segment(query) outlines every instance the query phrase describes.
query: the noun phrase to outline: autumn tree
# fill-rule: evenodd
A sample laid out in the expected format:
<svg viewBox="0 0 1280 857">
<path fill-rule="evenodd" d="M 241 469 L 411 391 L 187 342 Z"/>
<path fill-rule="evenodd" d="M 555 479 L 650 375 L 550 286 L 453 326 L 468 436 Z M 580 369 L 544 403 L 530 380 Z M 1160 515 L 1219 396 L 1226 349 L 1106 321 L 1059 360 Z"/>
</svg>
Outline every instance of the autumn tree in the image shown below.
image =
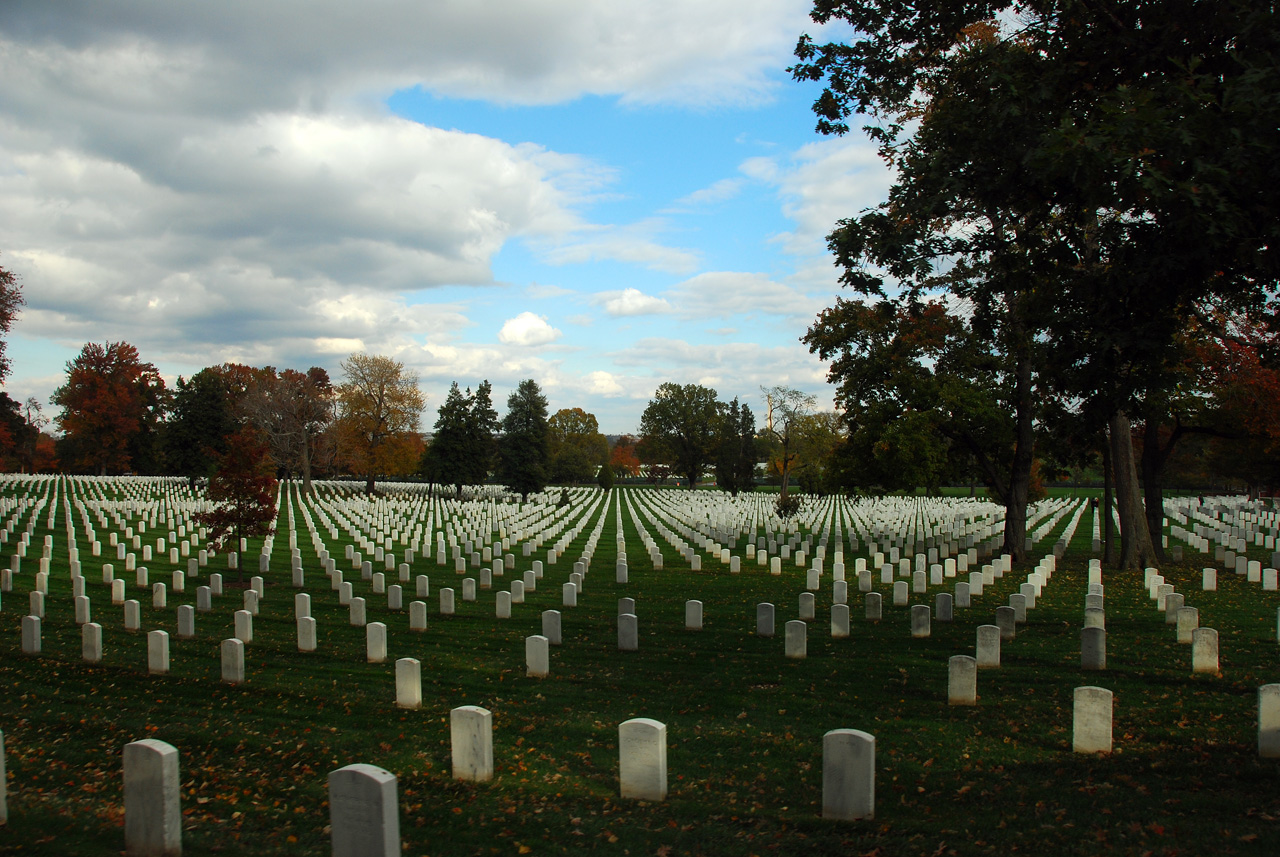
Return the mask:
<svg viewBox="0 0 1280 857">
<path fill-rule="evenodd" d="M 551 459 L 551 478 L 553 482 L 583 483 L 591 480 L 595 474 L 598 466 L 606 461 L 608 456 L 608 444 L 604 436 L 600 433 L 596 416 L 579 408 L 558 410 L 548 421 L 549 451 Z"/>
<path fill-rule="evenodd" d="M 417 430 L 421 412 L 425 405 L 425 398 L 419 387 L 416 374 L 406 370 L 402 363 L 389 357 L 356 353 L 343 362 L 342 367 L 346 380 L 337 390 L 338 420 L 339 430 L 355 467 L 366 475 L 366 493 L 375 493 L 375 474 L 393 472 L 404 464 L 390 460 L 387 454 L 398 449 L 397 439 Z"/>
<path fill-rule="evenodd" d="M 629 435 L 622 435 L 616 439 L 610 451 L 609 463 L 615 474 L 628 477 L 635 477 L 639 475 L 641 463 L 637 453 L 637 440 Z"/>
<path fill-rule="evenodd" d="M 122 473 L 132 469 L 137 472 L 154 472 L 157 465 L 157 429 L 169 398 L 163 381 L 154 365 L 141 362 L 136 347 L 124 342 L 109 342 L 104 344 L 87 343 L 76 358 L 67 364 L 67 379 L 54 393 L 51 401 L 62 409 L 55 422 L 64 434 L 59 456 L 65 464 L 89 470 L 99 475 Z"/>
<path fill-rule="evenodd" d="M 317 439 L 332 420 L 334 391 L 328 373 L 322 367 L 312 367 L 304 373 L 293 369 L 276 370 L 272 366 L 256 371 L 246 386 L 239 405 L 240 412 L 263 431 L 268 440 L 270 452 L 279 469 L 288 474 L 298 472 L 303 477 L 303 492 L 311 493 L 312 458 Z M 386 441 L 397 447 L 396 455 L 383 449 L 383 473 L 406 473 L 403 463 L 391 464 L 404 458 L 415 445 L 406 434 L 394 434 L 393 439 Z M 409 471 L 417 464 L 414 458 Z M 352 449 L 363 449 L 358 443 Z"/>
<path fill-rule="evenodd" d="M 4 381 L 11 369 L 11 362 L 6 352 L 7 336 L 20 308 L 25 302 L 21 292 L 21 288 L 16 276 L 0 266 L 0 382 Z"/>
<path fill-rule="evenodd" d="M 242 540 L 267 535 L 273 531 L 276 513 L 277 482 L 266 442 L 261 433 L 253 426 L 244 426 L 227 438 L 227 450 L 217 456 L 217 468 L 210 480 L 206 497 L 215 504 L 213 509 L 194 515 L 195 522 L 206 528 L 209 546 L 220 551 L 229 541 L 238 553 L 241 549 Z M 244 556 L 237 561 L 238 579 L 243 582 Z"/>
<path fill-rule="evenodd" d="M 792 466 L 798 454 L 797 444 L 799 427 L 802 420 L 811 414 L 816 404 L 816 397 L 786 385 L 760 389 L 766 401 L 766 415 L 765 436 L 773 442 L 772 464 L 781 476 L 780 494 L 775 508 L 781 517 L 788 517 L 798 511 L 798 503 L 789 497 L 789 484 Z"/>
<path fill-rule="evenodd" d="M 24 470 L 24 449 L 30 444 L 34 445 L 38 431 L 34 431 L 24 418 L 22 405 L 4 392 L 0 391 L 0 463 L 6 471 Z"/>
<path fill-rule="evenodd" d="M 548 448 L 548 435 L 547 400 L 534 380 L 526 378 L 510 395 L 507 402 L 507 414 L 502 418 L 499 444 L 497 476 L 507 487 L 521 495 L 522 501 L 527 502 L 529 494 L 542 491 L 547 484 L 549 455 Z"/>
<path fill-rule="evenodd" d="M 694 489 L 713 458 L 720 405 L 715 390 L 699 385 L 680 385 L 668 382 L 660 385 L 642 414 L 640 428 L 645 444 L 658 463 L 669 465 L 673 471 L 687 478 L 689 489 Z"/>
</svg>

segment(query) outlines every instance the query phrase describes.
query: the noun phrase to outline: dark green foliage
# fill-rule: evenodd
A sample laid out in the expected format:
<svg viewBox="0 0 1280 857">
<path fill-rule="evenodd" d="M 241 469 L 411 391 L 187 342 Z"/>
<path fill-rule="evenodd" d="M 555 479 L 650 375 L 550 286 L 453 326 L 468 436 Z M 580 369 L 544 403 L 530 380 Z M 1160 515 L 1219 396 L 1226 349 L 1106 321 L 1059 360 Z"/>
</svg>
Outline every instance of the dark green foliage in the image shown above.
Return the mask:
<svg viewBox="0 0 1280 857">
<path fill-rule="evenodd" d="M 687 479 L 689 489 L 695 488 L 704 471 L 711 462 L 714 452 L 720 406 L 714 390 L 698 385 L 679 385 L 667 382 L 660 386 L 642 414 L 640 429 L 647 454 L 671 466 L 674 471 Z"/>
<path fill-rule="evenodd" d="M 596 478 L 597 484 L 605 491 L 611 491 L 615 482 L 615 477 L 611 465 L 607 462 L 600 466 Z"/>
<path fill-rule="evenodd" d="M 498 444 L 499 450 L 497 475 L 499 480 L 527 500 L 530 493 L 542 491 L 547 484 L 548 446 L 547 401 L 536 382 L 526 378 L 508 398 L 507 412 L 501 423 L 502 434 Z"/>
<path fill-rule="evenodd" d="M 435 481 L 454 486 L 457 494 L 461 495 L 463 485 L 484 483 L 488 478 L 495 452 L 495 433 L 498 428 L 497 415 L 491 404 L 491 384 L 487 380 L 481 383 L 473 395 L 469 387 L 464 394 L 454 381 L 444 403 L 440 406 L 432 440 L 424 455 L 427 475 Z"/>
<path fill-rule="evenodd" d="M 716 451 L 715 472 L 718 487 L 736 497 L 739 491 L 751 492 L 755 486 L 755 467 L 758 459 L 754 416 L 747 404 L 740 404 L 736 396 L 724 410 L 719 423 Z"/>
<path fill-rule="evenodd" d="M 227 437 L 237 429 L 232 413 L 228 389 L 221 373 L 210 368 L 195 373 L 189 380 L 179 378 L 174 392 L 170 416 L 160 432 L 168 474 L 185 476 L 192 480 L 211 475 L 217 465 L 218 457 L 227 451 Z"/>
</svg>

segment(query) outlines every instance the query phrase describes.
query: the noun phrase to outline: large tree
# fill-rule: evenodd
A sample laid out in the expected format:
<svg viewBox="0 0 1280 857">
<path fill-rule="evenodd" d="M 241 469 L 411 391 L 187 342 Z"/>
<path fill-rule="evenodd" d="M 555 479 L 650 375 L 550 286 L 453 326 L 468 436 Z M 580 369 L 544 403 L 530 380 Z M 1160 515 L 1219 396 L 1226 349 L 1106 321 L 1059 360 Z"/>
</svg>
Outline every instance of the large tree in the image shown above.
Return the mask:
<svg viewBox="0 0 1280 857">
<path fill-rule="evenodd" d="M 340 430 L 355 466 L 366 475 L 366 493 L 375 493 L 375 474 L 393 472 L 400 468 L 391 468 L 389 454 L 399 450 L 397 440 L 418 430 L 420 414 L 425 405 L 425 398 L 419 387 L 416 374 L 405 369 L 402 363 L 389 357 L 356 353 L 341 364 L 346 380 L 337 390 L 337 396 Z"/>
<path fill-rule="evenodd" d="M 720 406 L 715 390 L 699 385 L 680 385 L 668 382 L 660 385 L 643 412 L 639 429 L 649 453 L 687 479 L 689 489 L 694 488 L 713 459 Z"/>
<path fill-rule="evenodd" d="M 312 367 L 304 373 L 293 369 L 285 369 L 278 372 L 272 366 L 255 371 L 240 400 L 239 411 L 267 436 L 272 457 L 278 469 L 288 474 L 296 472 L 302 476 L 304 492 L 310 493 L 313 451 L 318 437 L 332 420 L 334 391 L 328 373 L 322 367 Z"/>
<path fill-rule="evenodd" d="M 502 418 L 499 445 L 497 477 L 526 502 L 530 493 L 542 491 L 546 487 L 548 476 L 548 402 L 535 380 L 525 379 L 510 395 L 507 402 L 507 414 Z"/>
<path fill-rule="evenodd" d="M 173 396 L 170 415 L 163 429 L 162 438 L 167 473 L 184 476 L 193 482 L 198 477 L 209 477 L 217 467 L 218 457 L 227 452 L 227 437 L 236 431 L 237 425 L 232 412 L 228 389 L 222 374 L 214 369 L 204 369 L 194 374 L 189 380 L 179 377 Z"/>
<path fill-rule="evenodd" d="M 54 420 L 63 433 L 59 457 L 65 466 L 84 469 L 102 475 L 127 472 L 153 473 L 158 468 L 157 429 L 167 403 L 167 391 L 155 365 L 141 362 L 136 347 L 124 342 L 109 342 L 104 344 L 87 343 L 76 358 L 67 364 L 67 379 L 53 394 L 51 402 L 63 410 Z"/>
<path fill-rule="evenodd" d="M 736 396 L 724 410 L 719 422 L 715 460 L 717 486 L 735 496 L 741 491 L 751 492 L 755 486 L 755 468 L 757 460 L 755 419 L 748 405 L 741 403 Z"/>
<path fill-rule="evenodd" d="M 430 443 L 423 458 L 424 472 L 435 481 L 454 486 L 456 494 L 460 497 L 463 485 L 484 483 L 488 477 L 495 453 L 495 434 L 499 427 L 496 411 L 492 408 L 490 383 L 486 380 L 479 385 L 474 393 L 468 387 L 464 393 L 456 382 L 452 384 L 444 402 L 440 407 Z"/>
<path fill-rule="evenodd" d="M 792 466 L 798 454 L 797 444 L 800 425 L 804 419 L 811 415 L 816 404 L 816 397 L 785 385 L 761 389 L 767 404 L 765 434 L 775 444 L 771 462 L 781 475 L 780 494 L 775 508 L 781 517 L 789 517 L 798 510 L 799 505 L 789 494 L 789 485 Z"/>
<path fill-rule="evenodd" d="M 1031 467 L 1034 399 L 1055 393 L 1077 400 L 1108 422 L 1123 534 L 1122 565 L 1139 566 L 1154 559 L 1138 491 L 1129 423 L 1149 393 L 1170 382 L 1160 371 L 1185 315 L 1219 303 L 1255 305 L 1275 280 L 1277 257 L 1277 160 L 1266 155 L 1280 140 L 1280 79 L 1274 10 L 1241 0 L 1183 4 L 941 0 L 927 8 L 859 0 L 821 1 L 812 13 L 817 21 L 843 20 L 858 34 L 849 42 L 820 45 L 801 39 L 795 75 L 827 84 L 815 107 L 821 131 L 843 133 L 855 112 L 874 118 L 870 131 L 898 176 L 888 204 L 841 227 L 831 238 L 850 284 L 875 294 L 885 273 L 892 289 L 947 291 L 966 302 L 979 323 L 988 326 L 1012 381 L 1015 433 L 1009 496 L 1010 512 L 1024 505 Z M 1005 548 L 1020 553 L 1020 539 L 1007 527 Z"/>
<path fill-rule="evenodd" d="M 6 352 L 7 342 L 5 338 L 10 331 L 19 309 L 25 302 L 16 276 L 0 266 L 0 383 L 7 377 L 11 368 L 11 362 Z"/>
<path fill-rule="evenodd" d="M 555 482 L 583 483 L 593 479 L 599 466 L 608 460 L 608 444 L 606 438 L 600 433 L 596 416 L 579 408 L 558 410 L 548 421 L 549 451 L 551 463 L 551 479 Z"/>
</svg>

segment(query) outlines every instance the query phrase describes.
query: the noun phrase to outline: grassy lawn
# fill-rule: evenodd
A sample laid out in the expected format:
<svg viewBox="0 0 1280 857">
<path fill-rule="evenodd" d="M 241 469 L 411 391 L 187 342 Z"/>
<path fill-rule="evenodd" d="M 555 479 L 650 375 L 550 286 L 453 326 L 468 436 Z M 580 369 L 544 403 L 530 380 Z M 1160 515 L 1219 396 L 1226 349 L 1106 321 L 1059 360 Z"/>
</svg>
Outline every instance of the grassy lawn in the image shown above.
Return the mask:
<svg viewBox="0 0 1280 857">
<path fill-rule="evenodd" d="M 891 588 L 872 576 L 885 604 L 881 623 L 865 622 L 855 576 L 846 534 L 852 636 L 830 638 L 830 552 L 803 661 L 783 657 L 782 624 L 796 617 L 806 575 L 790 560 L 776 577 L 746 559 L 739 575 L 704 554 L 698 572 L 661 538 L 665 570 L 653 570 L 629 512 L 623 515 L 630 583 L 615 584 L 617 490 L 508 620 L 494 619 L 494 592 L 513 578 L 510 571 L 474 602 L 461 601 L 461 574 L 419 554 L 412 573 L 430 576 L 427 632 L 409 632 L 408 611 L 393 613 L 342 557 L 348 534 L 322 538 L 369 607 L 369 619 L 389 625 L 389 660 L 366 664 L 364 628 L 353 627 L 323 573 L 304 528 L 298 538 L 320 642 L 316 653 L 297 652 L 284 510 L 242 686 L 220 682 L 219 643 L 231 635 L 241 590 L 229 586 L 210 614 L 197 614 L 195 640 L 177 638 L 176 606 L 195 603 L 195 586 L 226 561 L 221 557 L 159 610 L 117 561 L 90 557 L 83 523 L 73 514 L 94 620 L 103 625 L 104 661 L 86 666 L 72 606 L 62 494 L 50 530 L 47 507 L 35 519 L 31 550 L 0 611 L 0 725 L 7 749 L 9 824 L 0 830 L 0 854 L 117 855 L 124 849 L 120 751 L 141 737 L 168 741 L 181 751 L 184 854 L 329 854 L 326 774 L 360 761 L 397 774 L 405 855 L 555 853 L 682 854 L 1274 854 L 1280 845 L 1280 761 L 1256 758 L 1257 687 L 1280 680 L 1276 593 L 1220 569 L 1218 592 L 1200 592 L 1200 569 L 1213 563 L 1195 551 L 1160 570 L 1221 639 L 1221 675 L 1192 675 L 1190 653 L 1145 594 L 1140 573 L 1105 572 L 1109 669 L 1091 673 L 1078 667 L 1090 545 L 1089 512 L 1017 639 L 1004 644 L 1002 668 L 979 673 L 977 707 L 947 705 L 947 660 L 974 651 L 976 626 L 989 623 L 1030 569 L 1016 568 L 924 639 L 911 638 L 908 607 L 892 607 Z M 822 735 L 835 728 L 857 728 L 877 736 L 876 819 L 842 824 L 821 819 Z M 651 717 L 668 725 L 669 799 L 656 805 L 619 799 L 617 726 L 631 717 Z M 458 705 L 479 705 L 493 712 L 496 778 L 482 786 L 451 780 L 448 716 Z M 1098 758 L 1071 753 L 1072 690 L 1083 684 L 1115 691 L 1114 754 Z M 41 657 L 21 654 L 20 627 L 44 535 L 55 538 Z M 552 648 L 549 678 L 525 677 L 524 637 L 541 632 L 540 612 L 562 609 L 564 645 Z M 129 633 L 100 580 L 103 561 L 111 561 L 142 604 L 143 632 Z M 424 706 L 414 712 L 395 708 L 395 658 L 421 659 Z M 577 608 L 563 608 L 560 591 L 602 515 L 603 524 Z M 617 651 L 617 598 L 636 598 L 641 650 Z M 145 630 L 171 632 L 170 675 L 147 675 Z M 778 636 L 755 637 L 755 604 L 776 603 Z M 705 629 L 684 631 L 684 601 L 704 601 Z M 457 615 L 439 616 L 437 592 L 444 585 L 458 590 Z M 631 489 L 657 508 L 686 493 Z M 527 559 L 516 549 L 516 575 L 546 554 L 547 544 Z M 150 579 L 167 581 L 175 566 L 153 560 Z M 1057 531 L 1037 544 L 1036 558 L 1050 552 Z M 912 602 L 952 589 L 952 579 Z M 4 564 L 14 552 L 15 533 L 3 547 Z"/>
</svg>

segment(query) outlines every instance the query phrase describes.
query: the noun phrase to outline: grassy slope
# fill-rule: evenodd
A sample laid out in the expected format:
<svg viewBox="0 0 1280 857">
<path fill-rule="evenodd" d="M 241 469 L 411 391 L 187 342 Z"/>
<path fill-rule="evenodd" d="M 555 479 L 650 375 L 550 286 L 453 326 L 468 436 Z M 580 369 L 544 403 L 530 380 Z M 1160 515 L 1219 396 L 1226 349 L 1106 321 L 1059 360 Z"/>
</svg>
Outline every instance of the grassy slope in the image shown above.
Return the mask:
<svg viewBox="0 0 1280 857">
<path fill-rule="evenodd" d="M 194 602 L 194 584 L 159 611 L 143 599 L 144 629 L 170 629 L 172 672 L 167 678 L 146 675 L 146 635 L 126 633 L 82 544 L 96 621 L 104 625 L 105 661 L 84 666 L 64 571 L 52 581 L 41 659 L 21 656 L 19 628 L 32 578 L 26 571 L 0 611 L 0 718 L 8 753 L 10 824 L 0 831 L 0 853 L 119 854 L 123 847 L 120 753 L 124 743 L 144 737 L 166 740 L 181 750 L 185 853 L 328 854 L 326 774 L 352 761 L 381 765 L 398 775 L 405 854 L 547 853 L 591 849 L 630 854 L 1273 853 L 1280 836 L 1280 763 L 1256 759 L 1256 687 L 1280 680 L 1275 614 L 1280 597 L 1222 572 L 1219 593 L 1199 592 L 1199 560 L 1162 570 L 1222 638 L 1222 676 L 1192 676 L 1189 647 L 1179 646 L 1133 575 L 1108 574 L 1109 670 L 1100 674 L 1078 669 L 1089 530 L 1084 525 L 1021 635 L 1005 647 L 1003 669 L 980 673 L 978 707 L 946 705 L 947 658 L 973 652 L 976 625 L 988 623 L 1026 573 L 1016 569 L 926 640 L 910 638 L 908 609 L 886 606 L 883 623 L 866 624 L 854 584 L 852 638 L 832 641 L 825 620 L 831 593 L 825 577 L 806 661 L 785 660 L 781 640 L 753 637 L 755 603 L 778 603 L 778 627 L 795 616 L 804 576 L 790 563 L 781 579 L 750 568 L 736 576 L 705 560 L 708 570 L 692 573 L 664 543 L 667 571 L 653 572 L 629 526 L 630 584 L 614 584 L 615 511 L 610 507 L 579 608 L 564 610 L 564 646 L 553 647 L 550 679 L 525 678 L 523 637 L 540 631 L 539 611 L 553 607 L 590 526 L 509 621 L 494 620 L 492 591 L 449 618 L 437 616 L 436 590 L 461 578 L 420 558 L 413 571 L 430 574 L 429 630 L 419 635 L 370 592 L 370 618 L 390 625 L 390 662 L 365 664 L 364 636 L 323 583 L 308 541 L 300 538 L 321 639 L 317 654 L 297 653 L 284 538 L 280 536 L 242 687 L 219 682 L 218 641 L 230 636 L 239 593 L 230 590 L 213 614 L 198 614 L 196 640 L 176 639 L 176 606 Z M 877 736 L 877 813 L 875 821 L 841 825 L 820 819 L 822 733 L 846 726 Z M 635 715 L 656 718 L 668 726 L 670 798 L 660 805 L 617 798 L 617 724 Z M 494 712 L 497 780 L 477 786 L 450 780 L 448 711 L 459 704 L 480 705 Z M 1100 684 L 1116 692 L 1115 753 L 1105 759 L 1070 753 L 1072 688 Z M 394 658 L 422 659 L 424 708 L 413 712 L 394 708 Z M 642 651 L 616 651 L 616 599 L 637 597 Z M 703 599 L 707 624 L 702 632 L 683 631 L 683 601 Z M 54 569 L 67 568 L 62 519 L 58 519 Z M 167 579 L 168 563 L 155 562 L 151 580 Z"/>
</svg>

